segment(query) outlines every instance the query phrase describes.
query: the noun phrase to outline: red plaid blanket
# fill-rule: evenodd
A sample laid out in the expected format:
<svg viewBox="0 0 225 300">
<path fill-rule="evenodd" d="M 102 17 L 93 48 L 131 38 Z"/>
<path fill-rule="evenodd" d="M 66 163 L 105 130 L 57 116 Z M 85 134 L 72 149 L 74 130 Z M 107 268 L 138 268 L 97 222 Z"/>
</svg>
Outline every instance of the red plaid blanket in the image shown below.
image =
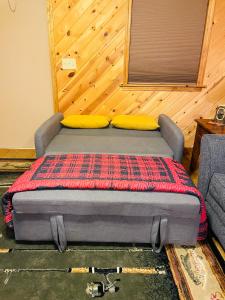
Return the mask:
<svg viewBox="0 0 225 300">
<path fill-rule="evenodd" d="M 66 154 L 64 155 L 53 155 L 41 157 L 33 164 L 29 170 L 19 177 L 3 196 L 2 203 L 5 221 L 9 227 L 13 227 L 12 216 L 12 201 L 13 194 L 18 192 L 45 189 L 91 189 L 114 190 L 147 191 L 181 193 L 194 195 L 199 198 L 201 205 L 200 213 L 201 217 L 198 240 L 202 240 L 206 238 L 207 232 L 207 224 L 205 203 L 200 193 L 193 184 L 190 178 L 181 164 L 169 158 L 143 156 L 139 156 L 102 154 Z"/>
</svg>

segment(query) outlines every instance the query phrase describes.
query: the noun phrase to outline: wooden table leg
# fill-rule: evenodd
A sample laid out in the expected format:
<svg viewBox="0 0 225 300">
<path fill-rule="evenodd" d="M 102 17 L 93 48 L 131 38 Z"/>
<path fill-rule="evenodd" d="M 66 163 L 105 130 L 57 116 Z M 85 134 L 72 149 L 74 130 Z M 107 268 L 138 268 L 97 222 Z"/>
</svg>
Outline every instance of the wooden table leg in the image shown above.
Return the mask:
<svg viewBox="0 0 225 300">
<path fill-rule="evenodd" d="M 193 147 L 191 160 L 190 167 L 190 171 L 192 172 L 196 170 L 198 162 L 199 155 L 200 153 L 200 146 L 201 140 L 203 133 L 202 129 L 198 124 L 197 127 L 195 137 L 194 145 Z"/>
</svg>

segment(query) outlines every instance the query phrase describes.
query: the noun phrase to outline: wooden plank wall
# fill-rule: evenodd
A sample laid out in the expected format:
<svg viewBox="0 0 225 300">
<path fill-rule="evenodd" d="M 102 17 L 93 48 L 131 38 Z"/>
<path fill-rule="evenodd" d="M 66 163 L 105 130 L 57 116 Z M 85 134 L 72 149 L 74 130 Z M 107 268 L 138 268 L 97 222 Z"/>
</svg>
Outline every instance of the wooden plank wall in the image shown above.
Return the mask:
<svg viewBox="0 0 225 300">
<path fill-rule="evenodd" d="M 122 89 L 120 85 L 123 80 L 123 73 L 125 30 L 127 20 L 128 0 L 49 0 L 49 22 L 53 72 L 56 100 L 56 110 L 61 111 L 66 115 L 73 114 L 107 114 L 111 115 L 120 114 L 148 114 L 157 117 L 161 112 L 169 115 L 178 124 L 185 134 L 186 147 L 192 147 L 195 131 L 195 118 L 204 117 L 212 117 L 218 104 L 225 103 L 225 0 L 216 0 L 215 12 L 209 52 L 204 83 L 207 87 L 199 91 L 191 92 L 183 91 L 131 91 Z M 75 57 L 78 69 L 74 72 L 61 69 L 61 57 Z"/>
</svg>

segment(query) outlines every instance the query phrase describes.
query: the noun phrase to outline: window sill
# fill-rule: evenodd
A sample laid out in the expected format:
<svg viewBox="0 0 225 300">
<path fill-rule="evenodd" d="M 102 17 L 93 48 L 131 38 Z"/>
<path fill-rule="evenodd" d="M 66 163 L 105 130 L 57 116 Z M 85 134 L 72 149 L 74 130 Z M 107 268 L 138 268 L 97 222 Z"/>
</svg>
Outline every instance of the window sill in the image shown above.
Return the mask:
<svg viewBox="0 0 225 300">
<path fill-rule="evenodd" d="M 133 91 L 131 90 L 144 91 L 182 91 L 193 92 L 200 91 L 204 88 L 206 88 L 206 86 L 198 86 L 194 84 L 187 85 L 187 84 L 144 84 L 121 84 L 120 87 L 123 90 L 128 90 Z"/>
</svg>

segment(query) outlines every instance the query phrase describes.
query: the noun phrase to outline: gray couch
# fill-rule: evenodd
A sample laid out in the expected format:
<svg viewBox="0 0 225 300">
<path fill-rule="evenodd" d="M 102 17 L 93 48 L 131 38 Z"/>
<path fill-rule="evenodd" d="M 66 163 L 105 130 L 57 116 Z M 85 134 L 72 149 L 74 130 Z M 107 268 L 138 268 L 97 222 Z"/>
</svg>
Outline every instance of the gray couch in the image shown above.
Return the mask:
<svg viewBox="0 0 225 300">
<path fill-rule="evenodd" d="M 118 129 L 117 128 L 109 127 L 101 129 L 71 129 L 63 127 L 60 122 L 63 118 L 63 113 L 57 113 L 48 120 L 36 131 L 35 138 L 35 144 L 37 157 L 47 154 L 66 153 L 121 153 L 144 155 L 150 155 L 168 157 L 172 157 L 180 162 L 183 154 L 184 140 L 183 134 L 181 131 L 171 119 L 165 115 L 160 115 L 159 120 L 160 130 L 150 131 L 142 131 Z"/>
<path fill-rule="evenodd" d="M 31 191 L 16 193 L 13 198 L 14 214 L 13 218 L 16 240 L 41 241 L 54 240 L 60 250 L 66 248 L 66 241 L 107 242 L 152 243 L 154 250 L 159 251 L 164 244 L 169 243 L 192 245 L 196 243 L 199 224 L 199 214 L 200 206 L 199 201 L 194 195 L 183 195 L 171 193 L 141 192 L 94 190 L 45 190 L 41 191 Z M 37 131 L 35 137 L 35 144 L 38 157 L 45 154 L 90 152 L 101 153 L 122 153 L 144 155 L 150 155 L 172 157 L 181 162 L 183 150 L 183 135 L 181 131 L 171 119 L 164 115 L 159 116 L 160 131 L 146 131 L 124 130 L 110 127 L 103 129 L 72 129 L 64 128 L 59 124 L 64 115 L 58 113 L 45 122 Z M 160 245 L 156 249 L 156 243 Z"/>
<path fill-rule="evenodd" d="M 211 229 L 218 239 L 225 250 L 225 135 L 213 135 L 207 134 L 203 136 L 201 143 L 200 160 L 199 181 L 198 186 L 203 195 L 206 200 L 207 213 L 210 227 Z"/>
</svg>

